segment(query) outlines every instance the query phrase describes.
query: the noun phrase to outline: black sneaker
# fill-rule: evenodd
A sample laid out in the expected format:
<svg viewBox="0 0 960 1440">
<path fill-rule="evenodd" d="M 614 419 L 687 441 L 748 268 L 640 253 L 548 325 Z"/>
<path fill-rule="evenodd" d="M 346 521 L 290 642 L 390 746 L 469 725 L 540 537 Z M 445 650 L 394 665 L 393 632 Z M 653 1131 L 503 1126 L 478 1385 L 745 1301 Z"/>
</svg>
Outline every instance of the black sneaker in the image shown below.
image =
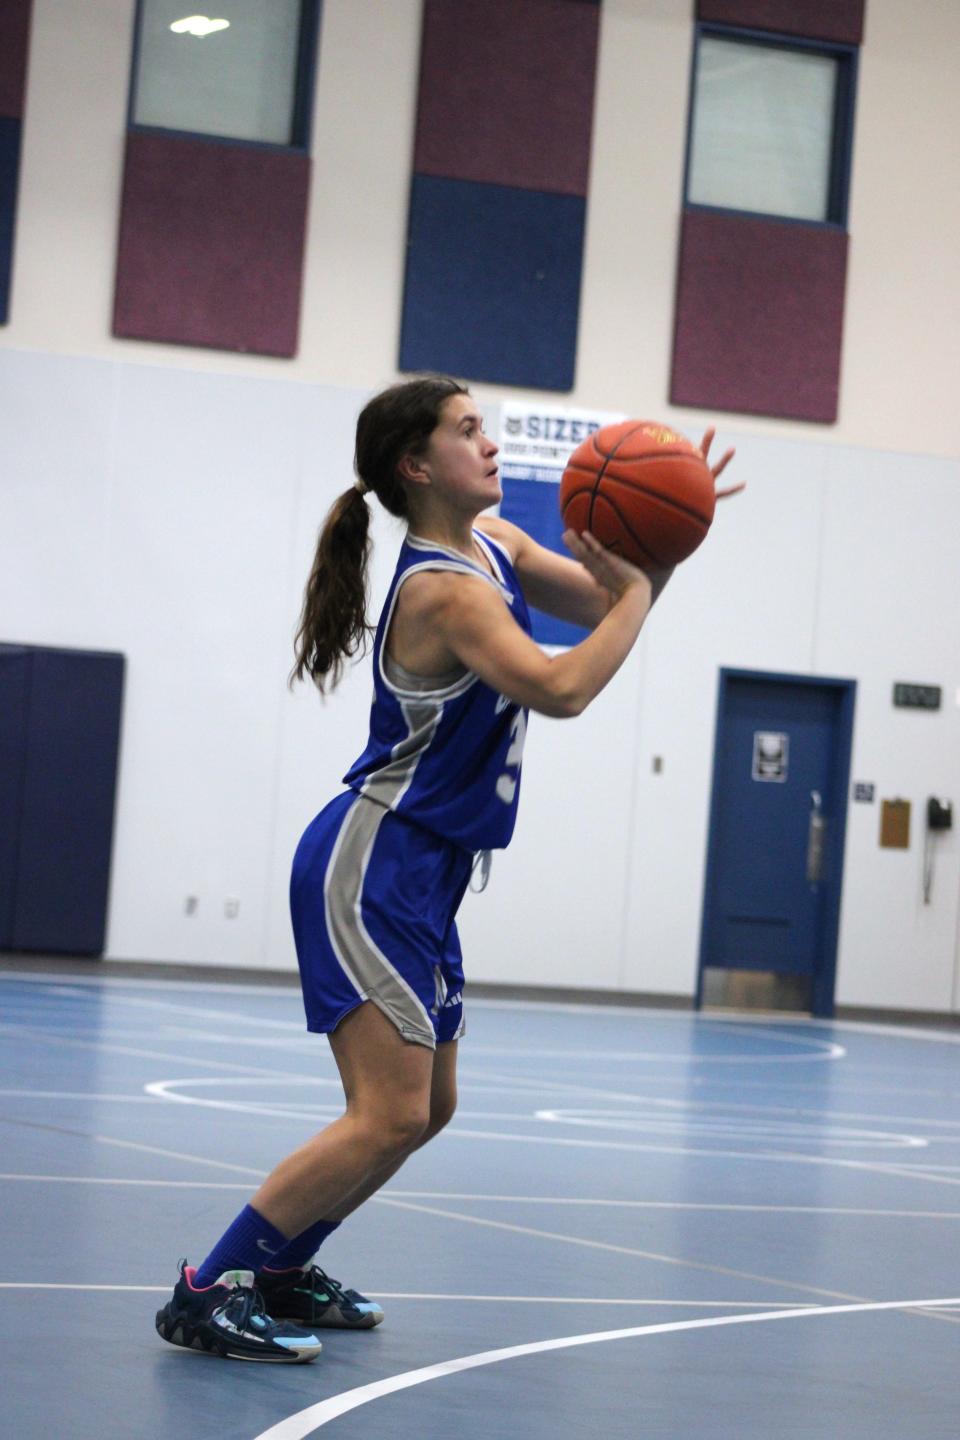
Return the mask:
<svg viewBox="0 0 960 1440">
<path fill-rule="evenodd" d="M 317 1266 L 311 1265 L 273 1272 L 265 1269 L 258 1272 L 255 1282 L 271 1314 L 314 1328 L 371 1328 L 383 1321 L 384 1313 L 380 1306 L 352 1289 L 346 1290 Z"/>
<path fill-rule="evenodd" d="M 237 1269 L 223 1273 L 214 1285 L 204 1289 L 195 1289 L 192 1284 L 196 1269 L 181 1262 L 181 1273 L 172 1298 L 156 1315 L 156 1328 L 161 1337 L 173 1344 L 230 1358 L 277 1363 L 306 1363 L 316 1358 L 323 1347 L 315 1335 L 295 1325 L 276 1322 L 266 1311 L 262 1296 L 254 1286 L 254 1273 Z"/>
</svg>

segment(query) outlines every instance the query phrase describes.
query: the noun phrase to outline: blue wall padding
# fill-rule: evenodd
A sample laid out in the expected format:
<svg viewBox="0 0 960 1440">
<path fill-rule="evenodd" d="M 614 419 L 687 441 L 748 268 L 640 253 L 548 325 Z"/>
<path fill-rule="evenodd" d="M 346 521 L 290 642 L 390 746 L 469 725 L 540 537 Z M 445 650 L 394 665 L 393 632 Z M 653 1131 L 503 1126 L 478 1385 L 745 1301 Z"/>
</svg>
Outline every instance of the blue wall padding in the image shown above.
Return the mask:
<svg viewBox="0 0 960 1440">
<path fill-rule="evenodd" d="M 0 645 L 0 950 L 12 948 L 23 794 L 30 670 L 30 653 L 27 647 Z"/>
<path fill-rule="evenodd" d="M 8 323 L 14 232 L 16 208 L 22 121 L 16 118 L 0 117 L 0 324 Z"/>
<path fill-rule="evenodd" d="M 502 483 L 503 497 L 500 507 L 500 516 L 516 524 L 539 543 L 570 559 L 570 553 L 561 539 L 564 527 L 559 506 L 559 477 L 554 481 L 514 479 L 505 476 Z M 572 646 L 584 639 L 589 632 L 585 629 L 530 607 L 534 639 L 543 644 Z"/>
<path fill-rule="evenodd" d="M 104 946 L 111 854 L 124 666 L 123 656 L 115 654 L 38 648 L 32 650 L 14 910 L 10 949 L 100 956 Z"/>
<path fill-rule="evenodd" d="M 405 371 L 437 370 L 488 382 L 552 390 L 568 390 L 573 387 L 586 203 L 582 198 L 426 176 L 414 176 L 411 197 L 407 265 L 401 333 L 400 368 Z"/>
</svg>

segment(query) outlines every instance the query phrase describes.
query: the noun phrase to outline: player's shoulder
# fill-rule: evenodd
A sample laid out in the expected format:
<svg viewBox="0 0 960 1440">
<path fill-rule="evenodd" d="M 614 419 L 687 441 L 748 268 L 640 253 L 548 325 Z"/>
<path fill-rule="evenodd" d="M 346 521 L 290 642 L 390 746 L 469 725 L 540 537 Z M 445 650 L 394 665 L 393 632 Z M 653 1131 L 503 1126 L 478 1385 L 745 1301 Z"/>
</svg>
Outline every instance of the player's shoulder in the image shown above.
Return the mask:
<svg viewBox="0 0 960 1440">
<path fill-rule="evenodd" d="M 495 591 L 480 573 L 473 573 L 465 566 L 434 568 L 425 566 L 405 576 L 400 590 L 399 603 L 407 615 L 425 619 L 446 607 L 475 603 L 488 604 Z"/>
<path fill-rule="evenodd" d="M 512 564 L 516 565 L 517 560 L 528 541 L 527 534 L 516 525 L 497 516 L 480 515 L 475 522 L 475 528 L 501 545 L 506 551 Z"/>
</svg>

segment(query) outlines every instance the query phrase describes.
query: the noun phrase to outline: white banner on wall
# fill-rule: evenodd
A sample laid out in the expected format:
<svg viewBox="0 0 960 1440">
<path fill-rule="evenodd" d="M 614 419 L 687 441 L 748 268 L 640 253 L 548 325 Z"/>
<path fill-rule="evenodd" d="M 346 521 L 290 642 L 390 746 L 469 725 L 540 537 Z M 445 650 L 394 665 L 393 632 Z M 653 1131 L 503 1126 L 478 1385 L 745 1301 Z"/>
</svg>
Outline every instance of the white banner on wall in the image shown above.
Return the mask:
<svg viewBox="0 0 960 1440">
<path fill-rule="evenodd" d="M 563 526 L 559 506 L 559 484 L 570 454 L 595 430 L 625 418 L 621 413 L 550 405 L 530 405 L 509 401 L 501 406 L 499 443 L 503 500 L 499 511 L 502 517 L 515 523 L 539 543 L 565 556 L 570 556 L 562 541 Z M 538 642 L 550 645 L 576 644 L 586 633 L 582 628 L 532 609 L 533 635 Z"/>
<path fill-rule="evenodd" d="M 558 481 L 572 451 L 592 433 L 603 426 L 625 418 L 622 413 L 544 405 L 531 406 L 509 401 L 501 405 L 500 426 L 501 473 L 509 473 L 511 478 Z"/>
</svg>

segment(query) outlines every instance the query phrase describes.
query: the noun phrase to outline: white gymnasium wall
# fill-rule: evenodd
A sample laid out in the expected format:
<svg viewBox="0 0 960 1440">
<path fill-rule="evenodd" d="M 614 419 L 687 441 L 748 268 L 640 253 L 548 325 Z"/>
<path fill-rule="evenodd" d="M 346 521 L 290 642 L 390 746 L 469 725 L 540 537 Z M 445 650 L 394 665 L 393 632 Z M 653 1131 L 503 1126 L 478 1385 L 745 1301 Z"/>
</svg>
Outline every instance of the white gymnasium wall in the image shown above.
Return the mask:
<svg viewBox="0 0 960 1440">
<path fill-rule="evenodd" d="M 369 388 L 395 373 L 419 59 L 421 0 L 324 0 L 316 100 L 300 355 L 292 362 L 112 339 L 110 327 L 134 0 L 65 6 L 62 0 L 34 0 L 11 321 L 0 343 L 46 351 L 117 356 L 156 364 Z M 860 61 L 850 221 L 851 241 L 839 420 L 826 437 L 833 443 L 952 456 L 960 447 L 954 388 L 960 363 L 960 176 L 954 137 L 960 132 L 960 90 L 954 78 L 960 45 L 960 6 L 953 0 L 867 0 L 866 35 Z M 632 413 L 640 406 L 680 424 L 691 416 L 667 406 L 694 0 L 603 0 L 576 388 L 570 402 Z M 750 418 L 750 433 L 810 436 L 810 425 Z"/>
<path fill-rule="evenodd" d="M 358 749 L 369 697 L 369 674 L 352 675 L 330 703 L 284 689 L 291 637 L 318 519 L 349 476 L 354 416 L 363 395 L 394 378 L 419 51 L 420 0 L 324 0 L 300 355 L 291 362 L 116 340 L 109 335 L 133 10 L 132 0 L 65 7 L 57 0 L 35 0 L 10 324 L 0 331 L 0 636 L 18 641 L 124 649 L 129 663 L 108 955 L 284 968 L 293 964 L 285 897 L 288 860 L 298 833 Z M 960 862 L 956 830 L 940 842 L 933 906 L 922 906 L 919 810 L 928 792 L 960 797 L 960 590 L 954 538 L 960 531 L 960 435 L 954 391 L 960 367 L 960 187 L 953 138 L 960 130 L 953 57 L 960 51 L 960 8 L 950 0 L 869 0 L 859 85 L 840 421 L 830 428 L 745 416 L 721 417 L 720 444 L 735 440 L 749 493 L 721 514 L 709 543 L 672 585 L 629 665 L 588 713 L 575 722 L 531 721 L 519 833 L 483 896 L 468 896 L 461 913 L 475 978 L 691 994 L 695 980 L 718 665 L 839 675 L 859 680 L 853 774 L 916 803 L 911 850 L 879 851 L 877 806 L 850 806 L 837 995 L 839 1002 L 937 1009 L 959 1008 Z M 692 27 L 690 0 L 604 0 L 577 380 L 570 402 L 658 415 L 696 436 L 708 417 L 667 406 L 675 264 Z M 942 683 L 946 702 L 937 716 L 893 712 L 889 693 L 894 678 Z M 379 519 L 374 594 L 385 587 L 397 528 Z M 489 417 L 505 390 L 475 387 Z M 241 899 L 235 921 L 222 914 L 227 896 Z M 201 897 L 197 916 L 184 915 L 185 895 Z"/>
<path fill-rule="evenodd" d="M 358 668 L 329 702 L 285 688 L 292 632 L 319 518 L 349 479 L 358 391 L 8 350 L 0 351 L 0 451 L 6 458 L 0 515 L 0 614 L 6 639 L 123 650 L 129 663 L 107 955 L 281 969 L 294 965 L 285 900 L 289 860 L 298 835 L 362 746 L 370 689 L 369 670 Z M 466 900 L 461 923 L 474 979 L 691 994 L 695 986 L 718 666 L 843 676 L 859 682 L 853 774 L 916 803 L 914 843 L 907 853 L 878 850 L 878 807 L 851 806 L 837 995 L 839 1002 L 948 1010 L 954 1003 L 960 862 L 955 833 L 941 840 L 933 906 L 922 906 L 920 808 L 928 792 L 960 796 L 960 609 L 953 537 L 960 532 L 960 465 L 930 457 L 862 452 L 728 431 L 748 493 L 721 509 L 709 541 L 669 587 L 637 651 L 608 690 L 576 721 L 531 720 L 519 833 L 507 856 L 497 857 L 488 893 Z M 945 685 L 946 705 L 938 715 L 895 712 L 889 690 L 896 678 L 936 680 Z M 397 523 L 380 516 L 373 582 L 374 605 L 385 590 L 399 537 Z M 230 896 L 241 902 L 236 919 L 224 914 Z M 188 894 L 200 898 L 195 916 L 184 913 Z"/>
</svg>

